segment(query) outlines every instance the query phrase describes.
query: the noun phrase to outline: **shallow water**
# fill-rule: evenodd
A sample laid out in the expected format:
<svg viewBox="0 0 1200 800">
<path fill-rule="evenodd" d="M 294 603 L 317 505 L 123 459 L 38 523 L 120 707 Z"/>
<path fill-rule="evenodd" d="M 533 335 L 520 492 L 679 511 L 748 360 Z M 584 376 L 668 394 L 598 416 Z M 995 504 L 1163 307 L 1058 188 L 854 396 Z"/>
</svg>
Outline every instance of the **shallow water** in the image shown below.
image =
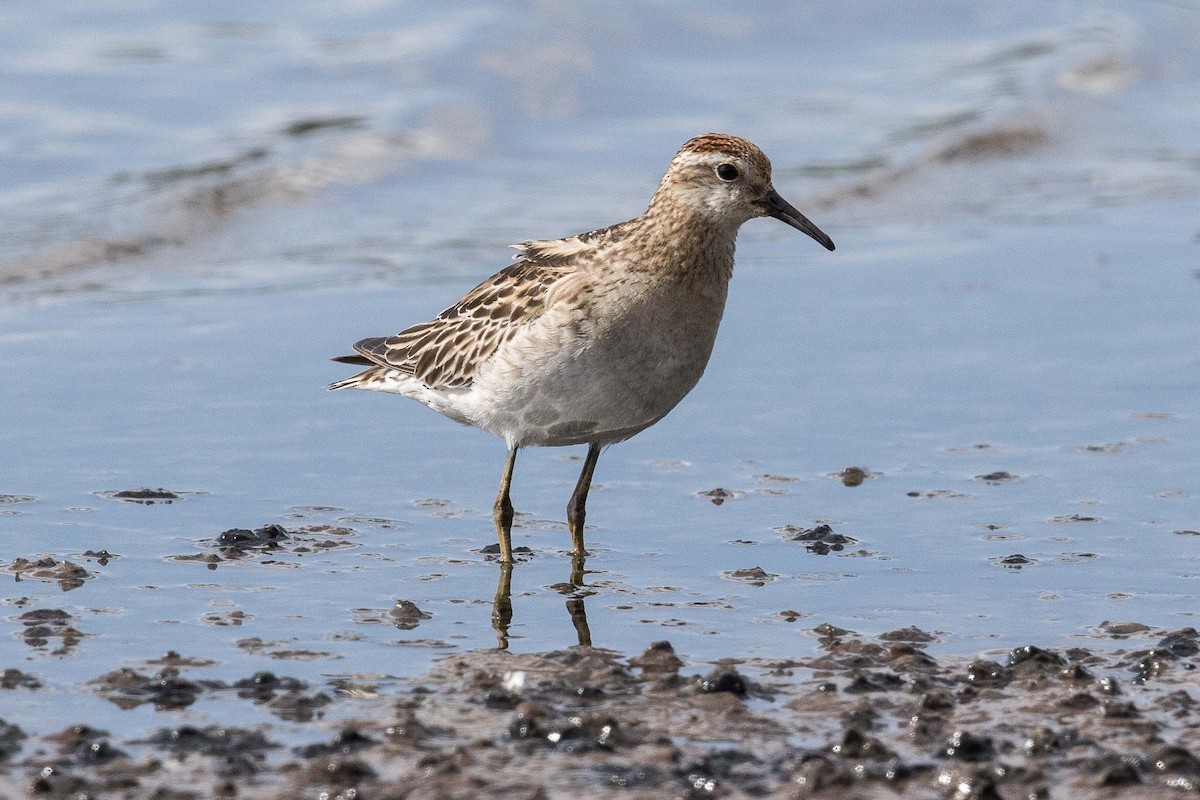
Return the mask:
<svg viewBox="0 0 1200 800">
<path fill-rule="evenodd" d="M 833 255 L 770 221 L 746 226 L 725 323 L 705 380 L 664 422 L 602 456 L 589 509 L 586 615 L 593 644 L 632 654 L 665 637 L 690 660 L 809 653 L 819 621 L 871 635 L 912 624 L 941 634 L 935 647 L 954 653 L 1088 637 L 1101 620 L 1132 619 L 1168 629 L 1194 624 L 1200 541 L 1196 201 L 1200 181 L 1194 51 L 1200 14 L 1186 5 L 1065 3 L 980 12 L 954 2 L 921 20 L 767 3 L 733 16 L 716 4 L 609 6 L 478 4 L 451 15 L 419 18 L 412 7 L 354 2 L 335 15 L 316 3 L 284 15 L 263 6 L 211 5 L 204 19 L 81 5 L 36 24 L 20 10 L 5 11 L 0 128 L 1 275 L 10 280 L 0 304 L 0 432 L 2 563 L 46 557 L 78 563 L 93 575 L 75 589 L 26 576 L 8 585 L 0 663 L 39 675 L 47 689 L 0 693 L 0 714 L 48 731 L 86 715 L 101 727 L 148 730 L 167 712 L 116 710 L 82 682 L 173 650 L 215 661 L 203 674 L 228 681 L 265 668 L 320 683 L 334 676 L 417 676 L 440 654 L 496 645 L 490 609 L 500 570 L 476 551 L 493 540 L 489 511 L 503 456 L 502 443 L 393 396 L 322 390 L 347 370 L 326 360 L 357 340 L 428 318 L 505 262 L 509 242 L 566 234 L 638 214 L 675 146 L 699 131 L 723 128 L 755 139 L 775 160 L 778 187 L 839 243 Z M 558 585 L 570 577 L 564 510 L 582 453 L 567 449 L 522 452 L 513 493 L 521 523 L 513 542 L 535 552 L 514 570 L 510 648 L 528 653 L 573 645 L 579 635 Z M 330 525 L 277 550 L 215 565 L 196 560 L 225 529 Z M 22 613 L 61 608 L 81 634 L 29 645 Z M 823 523 L 854 541 L 821 555 L 779 530 Z M 146 487 L 179 492 L 177 502 L 140 505 L 101 495 Z M 403 631 L 386 614 L 402 598 L 432 616 Z M 207 699 L 172 719 L 221 714 L 221 702 Z M 871 475 L 851 488 L 832 476 L 853 465 Z M 761 582 L 730 575 L 758 566 Z"/>
</svg>

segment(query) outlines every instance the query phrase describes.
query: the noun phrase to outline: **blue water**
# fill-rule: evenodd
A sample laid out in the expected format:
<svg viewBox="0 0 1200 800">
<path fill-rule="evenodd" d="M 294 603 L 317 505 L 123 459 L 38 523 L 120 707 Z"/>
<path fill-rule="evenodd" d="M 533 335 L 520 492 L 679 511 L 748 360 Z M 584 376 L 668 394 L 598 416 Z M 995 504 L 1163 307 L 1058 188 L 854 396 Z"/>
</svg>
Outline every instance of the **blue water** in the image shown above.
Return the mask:
<svg viewBox="0 0 1200 800">
<path fill-rule="evenodd" d="M 1135 620 L 1168 629 L 1195 624 L 1199 536 L 1200 450 L 1196 197 L 1200 184 L 1195 47 L 1200 11 L 1164 4 L 1034 3 L 984 11 L 966 2 L 858 12 L 838 4 L 758 4 L 731 14 L 723 4 L 472 4 L 452 13 L 368 1 L 341 6 L 219 3 L 185 16 L 168 3 L 135 10 L 87 3 L 0 13 L 0 273 L 10 281 L 0 296 L 0 493 L 34 499 L 0 505 L 0 565 L 45 555 L 82 564 L 96 575 L 77 589 L 6 575 L 0 662 L 38 675 L 47 689 L 0 693 L 0 715 L 46 731 L 88 715 L 106 727 L 137 732 L 181 715 L 117 711 L 84 683 L 110 668 L 137 666 L 169 649 L 217 662 L 192 675 L 232 680 L 265 668 L 320 683 L 331 676 L 415 676 L 440 654 L 497 644 L 490 615 L 499 569 L 474 551 L 493 540 L 490 513 L 504 445 L 394 396 L 322 390 L 347 370 L 326 360 L 363 336 L 391 333 L 434 314 L 509 259 L 508 243 L 597 227 L 639 213 L 676 146 L 694 133 L 722 129 L 755 139 L 775 161 L 777 187 L 839 243 L 832 255 L 771 220 L 746 225 L 725 322 L 706 378 L 667 420 L 601 457 L 590 507 L 587 615 L 593 644 L 631 653 L 665 637 L 690 660 L 808 653 L 820 621 L 870 635 L 912 624 L 939 633 L 938 649 L 957 652 L 1085 637 L 1103 620 Z M 514 569 L 511 649 L 539 652 L 578 641 L 559 585 L 570 576 L 564 509 L 579 467 L 577 448 L 522 452 L 512 494 L 522 522 L 513 539 L 536 555 Z M 345 547 L 302 554 L 272 553 L 210 568 L 191 560 L 224 530 L 271 524 L 350 527 Z M 68 610 L 84 638 L 66 654 L 24 643 L 18 615 L 39 608 Z M 1034 147 L 958 158 L 945 155 L 974 135 L 1036 130 Z M 823 556 L 775 529 L 824 522 L 857 542 Z M 181 501 L 143 507 L 97 494 L 144 487 L 184 492 Z M 377 620 L 400 598 L 433 615 L 411 631 Z M 829 476 L 855 464 L 874 476 L 854 489 Z M 727 576 L 755 566 L 776 577 L 760 587 Z M 182 715 L 231 714 L 217 698 Z M 720 486 L 735 496 L 718 506 L 699 494 Z M 104 548 L 118 557 L 101 566 L 80 553 Z M 1003 470 L 1017 478 L 994 486 L 975 477 Z M 998 562 L 1018 553 L 1033 562 L 1017 570 Z"/>
</svg>

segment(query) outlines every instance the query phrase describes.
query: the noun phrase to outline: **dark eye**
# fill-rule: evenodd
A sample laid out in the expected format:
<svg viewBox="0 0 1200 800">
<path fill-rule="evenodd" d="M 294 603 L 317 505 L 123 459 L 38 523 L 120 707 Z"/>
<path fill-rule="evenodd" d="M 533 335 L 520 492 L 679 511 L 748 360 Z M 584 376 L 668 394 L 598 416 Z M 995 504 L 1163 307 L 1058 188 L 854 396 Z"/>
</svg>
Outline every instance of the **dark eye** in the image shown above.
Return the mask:
<svg viewBox="0 0 1200 800">
<path fill-rule="evenodd" d="M 716 167 L 716 173 L 721 180 L 728 182 L 736 180 L 740 175 L 738 168 L 732 164 L 724 163 Z"/>
</svg>

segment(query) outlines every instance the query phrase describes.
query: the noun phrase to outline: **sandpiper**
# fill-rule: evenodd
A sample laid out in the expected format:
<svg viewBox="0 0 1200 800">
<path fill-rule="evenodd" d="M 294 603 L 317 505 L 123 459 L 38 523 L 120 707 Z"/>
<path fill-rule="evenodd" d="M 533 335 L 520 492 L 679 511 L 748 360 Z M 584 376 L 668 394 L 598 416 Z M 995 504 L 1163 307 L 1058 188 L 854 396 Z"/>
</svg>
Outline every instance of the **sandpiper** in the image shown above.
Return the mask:
<svg viewBox="0 0 1200 800">
<path fill-rule="evenodd" d="M 599 454 L 604 446 L 628 439 L 663 418 L 697 384 L 709 359 L 725 305 L 738 229 L 749 219 L 767 216 L 783 221 L 833 251 L 834 242 L 778 194 L 771 184 L 771 163 L 756 145 L 735 136 L 712 133 L 689 139 L 675 155 L 644 213 L 635 219 L 563 239 L 526 241 L 517 246 L 517 262 L 497 272 L 431 321 L 414 325 L 393 336 L 363 339 L 353 346 L 357 354 L 333 359 L 369 367 L 357 375 L 331 384 L 329 389 L 356 388 L 395 393 L 414 399 L 443 415 L 502 437 L 509 447 L 493 512 L 502 563 L 512 564 L 510 484 L 520 447 L 588 444 L 587 455 L 566 511 L 574 556 L 582 560 L 586 500 Z"/>
</svg>

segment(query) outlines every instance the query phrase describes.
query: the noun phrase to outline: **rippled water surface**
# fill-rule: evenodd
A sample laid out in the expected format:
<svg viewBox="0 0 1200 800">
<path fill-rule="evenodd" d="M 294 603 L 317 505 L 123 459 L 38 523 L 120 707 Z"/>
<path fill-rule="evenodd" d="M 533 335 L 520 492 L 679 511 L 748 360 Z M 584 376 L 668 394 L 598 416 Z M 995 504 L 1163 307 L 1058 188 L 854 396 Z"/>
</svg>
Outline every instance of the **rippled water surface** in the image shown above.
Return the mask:
<svg viewBox="0 0 1200 800">
<path fill-rule="evenodd" d="M 266 669 L 317 681 L 337 676 L 415 676 L 440 654 L 497 644 L 491 611 L 500 571 L 478 551 L 493 540 L 490 512 L 504 445 L 394 396 L 322 390 L 348 370 L 327 360 L 355 341 L 427 319 L 509 259 L 508 243 L 590 229 L 639 214 L 675 147 L 700 131 L 725 130 L 756 140 L 775 161 L 776 186 L 839 243 L 834 254 L 768 220 L 746 225 L 724 326 L 706 378 L 667 420 L 601 457 L 589 510 L 587 597 L 569 596 L 565 505 L 580 465 L 578 448 L 523 451 L 515 478 L 516 544 L 534 552 L 513 571 L 510 648 L 529 652 L 576 644 L 585 623 L 593 644 L 631 653 L 663 638 L 692 660 L 808 652 L 819 621 L 870 634 L 917 624 L 954 652 L 1087 637 L 1102 620 L 1135 620 L 1169 629 L 1194 624 L 1200 559 L 1200 332 L 1197 227 L 1200 8 L 1181 3 L 924 4 L 921 10 L 848 10 L 841 4 L 616 3 L 459 4 L 454 11 L 366 0 L 339 4 L 215 3 L 185 14 L 172 4 L 82 3 L 0 10 L 0 400 L 0 564 L 5 566 L 0 661 L 42 677 L 46 691 L 0 693 L 0 716 L 26 714 L 50 729 L 86 714 L 129 731 L 155 725 L 154 710 L 117 711 L 83 682 L 171 650 L 215 661 L 205 674 L 228 680 Z M 274 524 L 291 532 L 285 546 L 220 560 L 219 534 Z M 388 612 L 406 599 L 431 616 L 406 629 Z M 171 490 L 173 502 L 139 503 L 112 494 L 142 488 Z M 840 538 L 827 546 L 788 538 L 822 523 Z M 836 477 L 849 466 L 868 471 L 857 487 Z"/>
</svg>

